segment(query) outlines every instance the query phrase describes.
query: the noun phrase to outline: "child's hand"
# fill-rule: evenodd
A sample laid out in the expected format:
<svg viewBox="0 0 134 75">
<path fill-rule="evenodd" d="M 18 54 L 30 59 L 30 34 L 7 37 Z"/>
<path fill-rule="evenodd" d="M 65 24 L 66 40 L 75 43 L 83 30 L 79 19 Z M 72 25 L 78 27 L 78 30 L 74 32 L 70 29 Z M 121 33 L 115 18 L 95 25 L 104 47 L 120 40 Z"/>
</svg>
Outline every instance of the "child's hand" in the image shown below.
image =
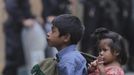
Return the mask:
<svg viewBox="0 0 134 75">
<path fill-rule="evenodd" d="M 104 61 L 103 56 L 98 56 L 97 59 L 97 65 L 103 65 L 104 63 Z"/>
<path fill-rule="evenodd" d="M 91 62 L 91 66 L 94 67 L 98 66 L 97 65 L 98 60 L 94 60 L 96 61 Z"/>
<path fill-rule="evenodd" d="M 105 74 L 104 65 L 104 61 L 103 56 L 98 56 L 97 61 L 97 67 L 101 75 Z"/>
<path fill-rule="evenodd" d="M 94 61 L 89 64 L 88 65 L 89 73 L 90 73 L 96 70 L 97 66 L 97 60 Z"/>
</svg>

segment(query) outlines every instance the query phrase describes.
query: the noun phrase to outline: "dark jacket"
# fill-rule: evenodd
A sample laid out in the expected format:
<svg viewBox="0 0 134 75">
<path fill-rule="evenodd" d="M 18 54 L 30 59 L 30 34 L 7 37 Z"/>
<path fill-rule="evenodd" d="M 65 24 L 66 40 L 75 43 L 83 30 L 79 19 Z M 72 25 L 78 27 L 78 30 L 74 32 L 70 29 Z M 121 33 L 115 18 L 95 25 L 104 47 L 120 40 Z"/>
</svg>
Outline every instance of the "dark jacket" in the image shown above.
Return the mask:
<svg viewBox="0 0 134 75">
<path fill-rule="evenodd" d="M 33 18 L 33 17 L 30 11 L 29 0 L 4 0 L 5 2 L 5 6 L 8 16 L 6 21 L 5 22 L 3 27 L 4 27 L 3 31 L 4 29 L 5 41 L 5 66 L 3 71 L 3 75 L 17 75 L 17 72 L 19 67 L 24 65 L 25 64 L 25 60 L 24 57 L 22 44 L 21 39 L 21 32 L 23 27 L 22 22 L 25 19 L 29 18 Z"/>
<path fill-rule="evenodd" d="M 5 0 L 5 5 L 7 13 L 8 13 L 10 19 L 11 17 L 13 19 L 17 22 L 18 21 L 19 22 L 23 20 L 24 19 L 33 17 L 33 16 L 30 11 L 30 5 L 28 0 Z"/>
</svg>

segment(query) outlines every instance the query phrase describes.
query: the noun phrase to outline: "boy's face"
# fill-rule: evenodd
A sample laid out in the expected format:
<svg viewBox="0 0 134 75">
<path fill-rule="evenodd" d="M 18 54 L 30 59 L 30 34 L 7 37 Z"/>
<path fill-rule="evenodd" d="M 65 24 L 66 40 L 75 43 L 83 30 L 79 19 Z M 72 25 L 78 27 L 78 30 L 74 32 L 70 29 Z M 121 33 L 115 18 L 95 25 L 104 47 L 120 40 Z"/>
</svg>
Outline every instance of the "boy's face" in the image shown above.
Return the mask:
<svg viewBox="0 0 134 75">
<path fill-rule="evenodd" d="M 47 33 L 47 37 L 48 43 L 49 45 L 57 48 L 61 48 L 64 43 L 64 36 L 60 36 L 59 37 L 60 33 L 57 27 L 53 26 L 52 25 L 52 30 L 51 31 Z"/>
</svg>

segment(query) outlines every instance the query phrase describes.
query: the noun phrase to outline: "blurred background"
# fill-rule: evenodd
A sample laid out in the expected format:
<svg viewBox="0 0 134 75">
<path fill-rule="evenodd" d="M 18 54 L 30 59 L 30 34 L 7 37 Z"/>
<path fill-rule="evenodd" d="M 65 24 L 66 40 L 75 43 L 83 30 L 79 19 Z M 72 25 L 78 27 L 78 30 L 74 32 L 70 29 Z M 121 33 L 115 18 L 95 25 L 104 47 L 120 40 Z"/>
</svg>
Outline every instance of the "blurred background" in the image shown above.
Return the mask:
<svg viewBox="0 0 134 75">
<path fill-rule="evenodd" d="M 1 75 L 4 65 L 4 40 L 3 29 L 2 26 L 3 28 L 3 23 L 6 18 L 6 12 L 4 10 L 4 5 L 3 0 L 0 0 L 0 17 L 1 15 L 0 22 L 0 73 Z"/>
<path fill-rule="evenodd" d="M 11 25 L 14 21 L 16 25 L 20 23 L 17 22 L 21 22 L 23 26 L 24 25 L 21 31 L 20 32 L 20 36 L 22 43 L 23 50 L 21 53 L 21 50 L 18 54 L 19 56 L 19 53 L 22 58 L 23 61 L 23 58 L 26 65 L 22 64 L 19 66 L 17 66 L 17 70 L 14 70 L 18 73 L 15 75 L 29 75 L 30 70 L 34 64 L 38 63 L 44 59 L 48 57 L 54 57 L 57 52 L 58 51 L 54 48 L 48 46 L 46 40 L 46 33 L 51 30 L 51 22 L 55 16 L 66 13 L 70 13 L 74 15 L 79 17 L 85 27 L 85 32 L 84 37 L 80 45 L 79 45 L 81 49 L 84 52 L 90 52 L 90 46 L 92 46 L 90 42 L 90 35 L 96 28 L 101 27 L 105 27 L 109 29 L 117 32 L 124 36 L 126 38 L 128 45 L 127 44 L 128 47 L 129 61 L 125 67 L 124 70 L 125 68 L 126 75 L 134 75 L 134 47 L 134 33 L 133 35 L 134 30 L 134 26 L 133 22 L 134 18 L 134 0 L 0 0 L 0 75 L 3 75 L 3 70 L 7 70 L 4 75 L 13 75 L 15 74 L 8 73 L 8 68 L 5 69 L 5 65 L 7 68 L 7 64 L 9 67 L 8 60 L 10 57 L 8 59 L 7 53 L 8 55 L 8 50 L 5 50 L 9 48 L 10 48 L 8 42 L 8 35 L 12 34 L 15 36 L 14 38 L 16 42 L 16 34 L 11 33 L 10 32 L 10 25 L 8 28 L 8 25 L 6 26 L 5 22 L 9 22 L 7 21 L 11 18 L 14 20 L 10 23 Z M 18 44 L 14 45 L 16 50 L 10 49 L 12 50 L 9 49 L 9 52 L 19 50 L 16 46 L 18 46 Z M 9 27 L 9 33 L 4 30 L 4 27 L 8 29 Z M 16 33 L 20 29 L 17 29 Z M 14 44 L 14 40 L 11 44 Z M 26 2 L 29 1 L 29 4 Z M 15 20 L 13 19 L 15 16 Z M 21 54 L 25 54 L 23 55 L 25 56 L 22 55 L 22 57 Z M 28 73 L 24 73 L 28 71 Z M 9 39 L 12 40 L 12 38 Z M 12 62 L 12 60 L 9 61 Z"/>
<path fill-rule="evenodd" d="M 3 29 L 3 24 L 7 18 L 7 13 L 5 9 L 5 5 L 4 0 L 0 0 L 0 75 L 2 75 L 2 71 L 4 67 L 5 63 L 5 39 Z M 35 15 L 39 17 L 36 18 L 40 17 L 42 7 L 41 9 L 41 0 L 30 0 L 31 8 L 31 9 L 34 15 L 35 13 Z"/>
</svg>

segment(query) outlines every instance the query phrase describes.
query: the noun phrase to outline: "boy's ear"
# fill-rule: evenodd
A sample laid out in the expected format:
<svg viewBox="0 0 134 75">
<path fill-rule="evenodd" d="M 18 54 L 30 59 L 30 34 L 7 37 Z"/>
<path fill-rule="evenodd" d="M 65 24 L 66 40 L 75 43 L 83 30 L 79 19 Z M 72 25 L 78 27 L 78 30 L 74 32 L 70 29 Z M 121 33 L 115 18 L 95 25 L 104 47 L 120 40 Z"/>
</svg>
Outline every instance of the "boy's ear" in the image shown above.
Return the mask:
<svg viewBox="0 0 134 75">
<path fill-rule="evenodd" d="M 68 34 L 64 35 L 64 41 L 66 42 L 70 41 L 70 39 L 71 35 L 67 33 Z"/>
</svg>

